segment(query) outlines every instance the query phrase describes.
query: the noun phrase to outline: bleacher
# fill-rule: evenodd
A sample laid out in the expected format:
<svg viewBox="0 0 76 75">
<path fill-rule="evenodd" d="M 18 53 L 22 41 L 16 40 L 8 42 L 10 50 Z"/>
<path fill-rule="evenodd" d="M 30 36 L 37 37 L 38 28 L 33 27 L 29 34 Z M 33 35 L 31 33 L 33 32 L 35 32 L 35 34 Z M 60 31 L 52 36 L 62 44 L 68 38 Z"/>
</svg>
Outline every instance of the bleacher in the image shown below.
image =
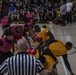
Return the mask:
<svg viewBox="0 0 76 75">
<path fill-rule="evenodd" d="M 0 0 L 0 12 L 1 18 L 8 14 L 9 10 L 9 8 L 10 0 Z M 19 23 L 21 24 L 25 23 L 24 22 L 20 16 L 20 20 Z"/>
</svg>

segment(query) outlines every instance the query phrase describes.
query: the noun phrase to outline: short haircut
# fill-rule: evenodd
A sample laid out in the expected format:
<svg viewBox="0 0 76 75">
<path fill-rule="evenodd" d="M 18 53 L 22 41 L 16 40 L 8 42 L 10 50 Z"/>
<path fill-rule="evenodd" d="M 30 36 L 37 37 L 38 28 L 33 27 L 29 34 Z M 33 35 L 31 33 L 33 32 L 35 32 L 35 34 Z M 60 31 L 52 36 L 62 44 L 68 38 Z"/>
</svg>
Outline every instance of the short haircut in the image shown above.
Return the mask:
<svg viewBox="0 0 76 75">
<path fill-rule="evenodd" d="M 4 33 L 5 36 L 10 36 L 14 34 L 10 31 L 10 30 L 6 29 Z"/>
<path fill-rule="evenodd" d="M 36 26 L 34 27 L 36 32 L 40 32 L 41 30 L 39 26 L 38 25 L 34 25 Z"/>
<path fill-rule="evenodd" d="M 66 42 L 66 45 L 68 46 L 72 46 L 74 45 L 70 42 Z"/>
<path fill-rule="evenodd" d="M 44 24 L 43 27 L 43 28 L 47 28 Z"/>
</svg>

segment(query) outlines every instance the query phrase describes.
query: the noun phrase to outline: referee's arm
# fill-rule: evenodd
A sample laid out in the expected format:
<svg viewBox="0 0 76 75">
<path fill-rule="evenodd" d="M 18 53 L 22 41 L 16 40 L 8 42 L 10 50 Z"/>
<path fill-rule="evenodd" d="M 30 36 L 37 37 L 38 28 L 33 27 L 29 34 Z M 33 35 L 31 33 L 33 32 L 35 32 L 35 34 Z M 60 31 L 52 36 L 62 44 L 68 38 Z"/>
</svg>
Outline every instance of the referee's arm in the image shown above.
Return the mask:
<svg viewBox="0 0 76 75">
<path fill-rule="evenodd" d="M 39 60 L 37 60 L 37 72 L 41 75 L 49 75 L 49 73 L 45 70 L 43 66 Z"/>
<path fill-rule="evenodd" d="M 2 75 L 8 72 L 8 68 L 7 65 L 8 59 L 4 61 L 0 66 L 0 75 L 2 74 Z"/>
</svg>

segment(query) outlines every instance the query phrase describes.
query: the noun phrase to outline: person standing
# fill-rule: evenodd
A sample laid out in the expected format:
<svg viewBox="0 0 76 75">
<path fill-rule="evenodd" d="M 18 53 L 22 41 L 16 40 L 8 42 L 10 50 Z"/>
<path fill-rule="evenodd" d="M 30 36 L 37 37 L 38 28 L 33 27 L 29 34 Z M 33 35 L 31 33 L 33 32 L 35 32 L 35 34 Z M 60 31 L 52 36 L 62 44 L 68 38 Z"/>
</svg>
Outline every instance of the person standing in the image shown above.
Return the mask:
<svg viewBox="0 0 76 75">
<path fill-rule="evenodd" d="M 70 23 L 68 22 L 72 23 L 72 10 L 73 6 L 72 2 L 71 2 L 68 0 L 67 4 L 66 2 L 67 12 L 67 23 Z"/>
<path fill-rule="evenodd" d="M 40 61 L 34 57 L 30 55 L 27 54 L 27 50 L 28 48 L 26 40 L 22 39 L 21 39 L 17 41 L 17 54 L 14 56 L 6 59 L 2 65 L 0 67 L 0 73 L 3 74 L 6 72 L 8 72 L 9 75 L 36 75 L 37 72 L 41 73 L 39 74 L 42 75 L 48 75 L 48 73 L 44 68 Z"/>
<path fill-rule="evenodd" d="M 65 3 L 62 1 L 61 0 L 61 4 L 60 9 L 62 22 L 65 24 L 66 18 L 66 13 L 67 11 Z"/>
</svg>

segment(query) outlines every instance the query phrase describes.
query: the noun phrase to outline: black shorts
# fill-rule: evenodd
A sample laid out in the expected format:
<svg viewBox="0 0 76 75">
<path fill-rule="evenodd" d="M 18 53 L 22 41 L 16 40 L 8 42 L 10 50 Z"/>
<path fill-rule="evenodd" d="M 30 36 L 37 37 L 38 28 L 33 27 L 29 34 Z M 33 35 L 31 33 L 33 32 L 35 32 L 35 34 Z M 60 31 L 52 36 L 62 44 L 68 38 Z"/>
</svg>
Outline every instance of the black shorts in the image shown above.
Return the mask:
<svg viewBox="0 0 76 75">
<path fill-rule="evenodd" d="M 57 59 L 53 54 L 49 48 L 47 48 L 42 51 L 42 55 L 48 55 L 52 57 L 54 61 L 57 61 Z"/>
</svg>

